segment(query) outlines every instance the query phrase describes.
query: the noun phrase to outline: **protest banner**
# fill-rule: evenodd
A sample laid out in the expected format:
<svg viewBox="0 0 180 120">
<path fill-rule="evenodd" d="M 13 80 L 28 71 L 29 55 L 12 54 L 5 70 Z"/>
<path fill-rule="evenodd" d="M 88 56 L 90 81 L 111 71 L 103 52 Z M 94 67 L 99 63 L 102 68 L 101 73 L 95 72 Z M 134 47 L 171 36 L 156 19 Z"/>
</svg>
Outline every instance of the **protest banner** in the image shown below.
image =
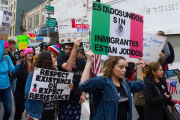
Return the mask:
<svg viewBox="0 0 180 120">
<path fill-rule="evenodd" d="M 41 100 L 49 101 L 56 100 L 67 100 L 69 99 L 71 88 L 70 90 L 69 85 L 72 81 L 73 77 L 73 73 L 60 71 L 56 71 L 45 69 L 39 68 L 35 68 L 31 84 L 30 91 L 28 98 L 28 99 Z"/>
<path fill-rule="evenodd" d="M 7 27 L 1 27 L 0 35 L 0 39 L 4 38 L 2 39 L 7 40 L 8 40 L 9 30 L 9 28 Z"/>
<path fill-rule="evenodd" d="M 77 39 L 80 39 L 81 42 L 89 42 L 89 24 L 87 19 L 83 18 L 75 18 L 77 19 L 71 18 L 63 18 L 59 17 L 58 20 L 58 24 L 59 38 L 59 42 L 62 43 L 66 43 L 73 42 Z"/>
<path fill-rule="evenodd" d="M 50 38 L 48 37 L 44 37 L 43 39 L 43 43 L 44 42 L 50 43 Z"/>
<path fill-rule="evenodd" d="M 173 64 L 168 64 L 168 70 L 177 69 L 179 69 L 180 71 L 180 63 L 171 63 Z"/>
<path fill-rule="evenodd" d="M 18 43 L 18 47 L 19 49 L 23 49 L 27 48 L 27 43 Z"/>
<path fill-rule="evenodd" d="M 126 58 L 136 58 L 143 57 L 143 16 L 130 12 L 125 11 L 121 9 L 112 7 L 108 5 L 93 1 L 92 21 L 91 42 L 91 49 L 94 53 L 95 54 L 109 55 L 116 56 L 122 56 Z"/>
<path fill-rule="evenodd" d="M 144 33 L 143 36 L 143 61 L 147 63 L 148 64 L 152 62 L 157 62 L 159 58 L 159 53 L 160 55 L 161 51 L 164 47 L 167 37 L 160 36 L 148 34 Z"/>
<path fill-rule="evenodd" d="M 35 48 L 35 54 L 39 54 L 40 50 L 40 47 L 36 47 L 38 48 Z"/>
<path fill-rule="evenodd" d="M 11 10 L 4 8 L 3 9 L 3 13 L 2 20 L 1 27 L 10 27 L 11 26 L 12 18 L 12 10 Z"/>
<path fill-rule="evenodd" d="M 87 51 L 89 46 L 91 45 L 89 44 L 83 43 L 83 47 L 85 52 Z"/>
<path fill-rule="evenodd" d="M 28 46 L 30 43 L 28 37 L 28 35 L 20 35 L 16 37 L 18 38 L 17 39 L 18 43 L 27 43 Z"/>
<path fill-rule="evenodd" d="M 180 76 L 180 70 L 178 69 L 174 69 L 172 70 L 168 70 L 164 71 L 165 77 L 168 78 L 169 77 Z"/>
</svg>

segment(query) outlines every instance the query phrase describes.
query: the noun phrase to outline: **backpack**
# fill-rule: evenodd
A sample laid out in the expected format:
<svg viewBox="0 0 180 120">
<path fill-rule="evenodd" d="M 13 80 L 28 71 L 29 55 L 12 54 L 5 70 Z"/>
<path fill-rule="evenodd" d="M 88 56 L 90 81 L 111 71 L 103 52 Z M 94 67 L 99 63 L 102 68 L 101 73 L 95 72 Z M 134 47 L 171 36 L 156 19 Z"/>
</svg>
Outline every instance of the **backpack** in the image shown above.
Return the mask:
<svg viewBox="0 0 180 120">
<path fill-rule="evenodd" d="M 92 120 L 93 115 L 97 109 L 99 105 L 101 99 L 103 95 L 105 87 L 106 87 L 107 81 L 107 77 L 105 80 L 105 85 L 103 87 L 102 92 L 101 90 L 100 94 L 96 95 L 94 93 L 94 97 L 92 94 L 93 94 L 92 92 L 89 96 L 90 102 L 89 101 L 90 111 L 90 120 Z M 93 101 L 97 101 L 97 105 L 93 104 L 96 103 L 92 101 L 95 100 Z M 92 98 L 93 98 L 94 99 L 92 99 Z"/>
<path fill-rule="evenodd" d="M 167 63 L 169 64 L 174 62 L 174 60 L 175 56 L 173 47 L 170 42 L 167 42 L 168 44 L 169 49 L 171 54 L 170 55 L 167 59 Z"/>
</svg>

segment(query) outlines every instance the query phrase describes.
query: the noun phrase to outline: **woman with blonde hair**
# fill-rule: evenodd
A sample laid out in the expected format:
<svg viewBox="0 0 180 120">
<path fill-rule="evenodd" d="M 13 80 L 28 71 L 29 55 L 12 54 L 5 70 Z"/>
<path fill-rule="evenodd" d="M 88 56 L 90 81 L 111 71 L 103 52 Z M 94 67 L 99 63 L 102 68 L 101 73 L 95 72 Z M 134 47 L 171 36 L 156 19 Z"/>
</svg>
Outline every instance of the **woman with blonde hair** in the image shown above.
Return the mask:
<svg viewBox="0 0 180 120">
<path fill-rule="evenodd" d="M 138 92 L 144 89 L 144 85 L 142 73 L 142 68 L 143 62 L 140 58 L 137 64 L 137 80 L 136 82 L 132 82 L 126 79 L 125 80 L 126 67 L 127 63 L 124 57 L 111 56 L 105 63 L 103 69 L 103 76 L 97 77 L 90 79 L 89 80 L 89 75 L 91 66 L 93 53 L 92 51 L 87 51 L 86 53 L 87 59 L 87 63 L 81 78 L 81 82 L 79 85 L 80 89 L 85 92 L 89 93 L 93 93 L 93 95 L 100 95 L 102 92 L 102 96 L 99 102 L 95 100 L 95 105 L 97 105 L 97 109 L 93 115 L 91 120 L 132 120 L 132 100 L 131 93 Z"/>
</svg>

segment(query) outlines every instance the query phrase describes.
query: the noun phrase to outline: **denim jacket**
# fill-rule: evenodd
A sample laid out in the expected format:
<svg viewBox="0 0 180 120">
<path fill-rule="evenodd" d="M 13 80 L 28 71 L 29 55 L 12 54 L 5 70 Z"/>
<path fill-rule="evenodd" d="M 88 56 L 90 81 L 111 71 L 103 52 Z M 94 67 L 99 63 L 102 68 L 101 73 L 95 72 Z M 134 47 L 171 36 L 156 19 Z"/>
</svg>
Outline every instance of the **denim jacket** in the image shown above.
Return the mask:
<svg viewBox="0 0 180 120">
<path fill-rule="evenodd" d="M 102 90 L 104 85 L 106 84 L 106 87 L 104 88 L 104 92 L 99 104 L 99 105 L 96 111 L 93 115 L 92 120 L 117 120 L 118 106 L 119 101 L 120 97 L 119 98 L 118 93 L 114 84 L 113 83 L 112 79 L 109 77 L 107 80 L 107 84 L 105 81 L 106 78 L 101 76 L 100 77 L 96 77 L 88 80 L 84 82 L 79 84 L 79 88 L 84 92 L 98 94 L 98 91 Z M 132 101 L 131 92 L 133 93 L 138 92 L 144 89 L 144 82 L 140 80 L 135 81 L 137 82 L 132 82 L 126 79 L 126 83 L 122 80 L 120 80 L 121 85 L 123 86 L 126 92 L 128 97 L 129 107 L 129 112 L 127 115 L 128 120 L 132 120 Z"/>
<path fill-rule="evenodd" d="M 25 107 L 27 114 L 34 118 L 40 119 L 42 115 L 43 105 L 43 101 L 41 100 L 36 100 L 28 99 L 28 97 L 30 90 L 32 79 L 33 76 L 33 72 L 31 72 L 28 77 L 27 82 L 26 80 L 25 93 L 26 99 L 25 103 Z"/>
</svg>

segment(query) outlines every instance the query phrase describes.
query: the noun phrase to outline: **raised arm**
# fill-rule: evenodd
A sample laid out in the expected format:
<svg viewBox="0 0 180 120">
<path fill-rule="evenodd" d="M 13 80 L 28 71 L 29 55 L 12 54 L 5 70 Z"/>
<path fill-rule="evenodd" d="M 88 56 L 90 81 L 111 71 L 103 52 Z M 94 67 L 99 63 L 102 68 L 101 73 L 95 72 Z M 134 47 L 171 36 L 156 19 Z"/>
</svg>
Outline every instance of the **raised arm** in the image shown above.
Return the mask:
<svg viewBox="0 0 180 120">
<path fill-rule="evenodd" d="M 8 64 L 10 69 L 12 73 L 16 73 L 18 70 L 20 66 L 21 61 L 17 61 L 16 64 L 15 68 L 14 66 L 11 59 L 8 55 L 4 56 L 7 57 L 9 63 Z"/>
<path fill-rule="evenodd" d="M 73 46 L 72 52 L 67 62 L 62 64 L 61 66 L 62 68 L 63 69 L 69 72 L 72 71 L 73 66 L 76 58 L 76 54 L 79 46 L 80 44 L 80 40 L 76 40 L 74 43 L 74 48 Z"/>
</svg>

